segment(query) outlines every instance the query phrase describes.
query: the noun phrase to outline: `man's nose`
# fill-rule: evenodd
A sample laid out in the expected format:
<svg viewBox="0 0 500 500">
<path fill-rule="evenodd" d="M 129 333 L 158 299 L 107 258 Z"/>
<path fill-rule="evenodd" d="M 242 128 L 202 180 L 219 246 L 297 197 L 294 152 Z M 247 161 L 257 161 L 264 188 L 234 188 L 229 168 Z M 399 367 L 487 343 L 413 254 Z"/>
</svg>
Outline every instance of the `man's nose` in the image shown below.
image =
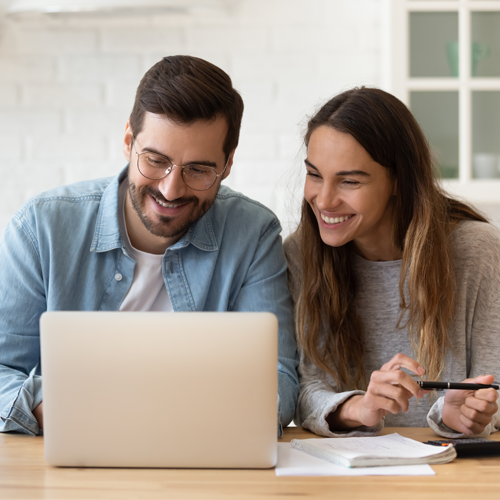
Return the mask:
<svg viewBox="0 0 500 500">
<path fill-rule="evenodd" d="M 184 182 L 182 174 L 182 167 L 174 165 L 170 170 L 166 177 L 160 180 L 158 188 L 162 194 L 167 200 L 172 201 L 182 197 L 185 194 L 187 186 Z"/>
</svg>

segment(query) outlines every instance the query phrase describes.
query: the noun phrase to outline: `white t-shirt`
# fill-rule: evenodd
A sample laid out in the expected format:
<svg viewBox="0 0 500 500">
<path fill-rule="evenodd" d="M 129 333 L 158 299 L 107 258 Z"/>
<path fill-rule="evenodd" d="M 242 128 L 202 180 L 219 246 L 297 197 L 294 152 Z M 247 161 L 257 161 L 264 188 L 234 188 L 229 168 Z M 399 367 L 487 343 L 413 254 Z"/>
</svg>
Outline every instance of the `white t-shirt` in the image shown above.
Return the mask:
<svg viewBox="0 0 500 500">
<path fill-rule="evenodd" d="M 130 288 L 125 298 L 120 307 L 120 311 L 157 311 L 172 312 L 173 308 L 164 281 L 162 271 L 162 263 L 163 255 L 150 254 L 139 250 L 133 247 L 129 238 L 126 227 L 124 210 L 126 194 L 128 187 L 128 183 L 126 179 L 120 184 L 119 195 L 119 220 L 121 231 L 126 237 L 126 245 L 130 253 L 134 258 L 136 262 L 132 283 Z"/>
</svg>

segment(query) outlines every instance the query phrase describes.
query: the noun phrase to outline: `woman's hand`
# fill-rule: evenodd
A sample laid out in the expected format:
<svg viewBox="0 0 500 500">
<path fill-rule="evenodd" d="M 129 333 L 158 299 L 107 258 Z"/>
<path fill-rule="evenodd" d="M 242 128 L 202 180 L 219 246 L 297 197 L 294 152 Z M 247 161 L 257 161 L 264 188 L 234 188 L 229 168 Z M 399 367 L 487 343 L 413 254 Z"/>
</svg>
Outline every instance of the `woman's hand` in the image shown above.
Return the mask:
<svg viewBox="0 0 500 500">
<path fill-rule="evenodd" d="M 406 412 L 409 407 L 409 400 L 413 396 L 420 398 L 428 391 L 423 391 L 415 380 L 399 368 L 405 368 L 419 376 L 425 373 L 421 365 L 404 354 L 399 353 L 387 363 L 383 365 L 381 369 L 372 373 L 366 393 L 362 396 L 353 396 L 346 401 L 332 414 L 326 418 L 331 430 L 340 430 L 355 427 L 362 425 L 373 426 L 389 413 L 397 414 L 401 411 Z"/>
<path fill-rule="evenodd" d="M 485 428 L 491 421 L 493 416 L 498 410 L 497 400 L 499 396 L 497 391 L 492 388 L 490 389 L 481 389 L 476 391 L 454 390 L 447 390 L 444 400 L 442 418 L 444 423 L 449 427 L 455 431 L 469 435 L 481 434 Z M 486 375 L 464 380 L 463 382 L 470 383 L 492 384 L 494 381 L 494 376 L 490 375 Z"/>
</svg>

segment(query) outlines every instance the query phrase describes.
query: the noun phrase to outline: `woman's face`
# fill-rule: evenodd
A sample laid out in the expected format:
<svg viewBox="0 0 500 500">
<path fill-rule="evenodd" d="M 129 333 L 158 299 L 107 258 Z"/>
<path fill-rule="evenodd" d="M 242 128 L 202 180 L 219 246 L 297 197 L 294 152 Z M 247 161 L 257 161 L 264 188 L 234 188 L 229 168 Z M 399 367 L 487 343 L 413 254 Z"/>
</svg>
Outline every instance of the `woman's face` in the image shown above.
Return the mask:
<svg viewBox="0 0 500 500">
<path fill-rule="evenodd" d="M 393 260 L 401 257 L 392 242 L 392 210 L 395 181 L 390 178 L 388 169 L 374 161 L 365 149 L 349 134 L 340 132 L 329 126 L 321 126 L 312 133 L 309 141 L 307 158 L 305 162 L 307 173 L 304 191 L 305 198 L 316 215 L 322 240 L 328 245 L 338 247 L 352 241 L 361 255 L 370 260 Z"/>
</svg>

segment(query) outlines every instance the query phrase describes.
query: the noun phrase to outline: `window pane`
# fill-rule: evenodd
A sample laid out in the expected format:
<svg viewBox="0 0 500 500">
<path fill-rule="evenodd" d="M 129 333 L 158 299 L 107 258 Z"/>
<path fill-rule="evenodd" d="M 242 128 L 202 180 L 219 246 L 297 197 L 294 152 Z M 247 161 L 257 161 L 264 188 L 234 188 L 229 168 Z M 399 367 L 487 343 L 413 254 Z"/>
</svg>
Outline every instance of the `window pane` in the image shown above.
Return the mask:
<svg viewBox="0 0 500 500">
<path fill-rule="evenodd" d="M 458 12 L 410 12 L 410 77 L 458 77 Z"/>
<path fill-rule="evenodd" d="M 473 176 L 476 178 L 492 178 L 499 177 L 498 162 L 500 155 L 500 91 L 474 91 L 472 95 L 472 148 L 473 154 L 472 158 Z"/>
<path fill-rule="evenodd" d="M 459 101 L 458 92 L 454 91 L 438 92 L 440 91 L 420 92 L 410 92 L 410 109 L 419 123 L 433 151 L 434 162 L 438 168 L 437 175 L 446 178 L 458 178 L 459 154 L 459 144 L 458 111 Z"/>
<path fill-rule="evenodd" d="M 500 76 L 500 12 L 472 12 L 471 17 L 471 37 L 472 41 L 471 50 L 471 75 L 477 77 L 496 77 Z"/>
</svg>

